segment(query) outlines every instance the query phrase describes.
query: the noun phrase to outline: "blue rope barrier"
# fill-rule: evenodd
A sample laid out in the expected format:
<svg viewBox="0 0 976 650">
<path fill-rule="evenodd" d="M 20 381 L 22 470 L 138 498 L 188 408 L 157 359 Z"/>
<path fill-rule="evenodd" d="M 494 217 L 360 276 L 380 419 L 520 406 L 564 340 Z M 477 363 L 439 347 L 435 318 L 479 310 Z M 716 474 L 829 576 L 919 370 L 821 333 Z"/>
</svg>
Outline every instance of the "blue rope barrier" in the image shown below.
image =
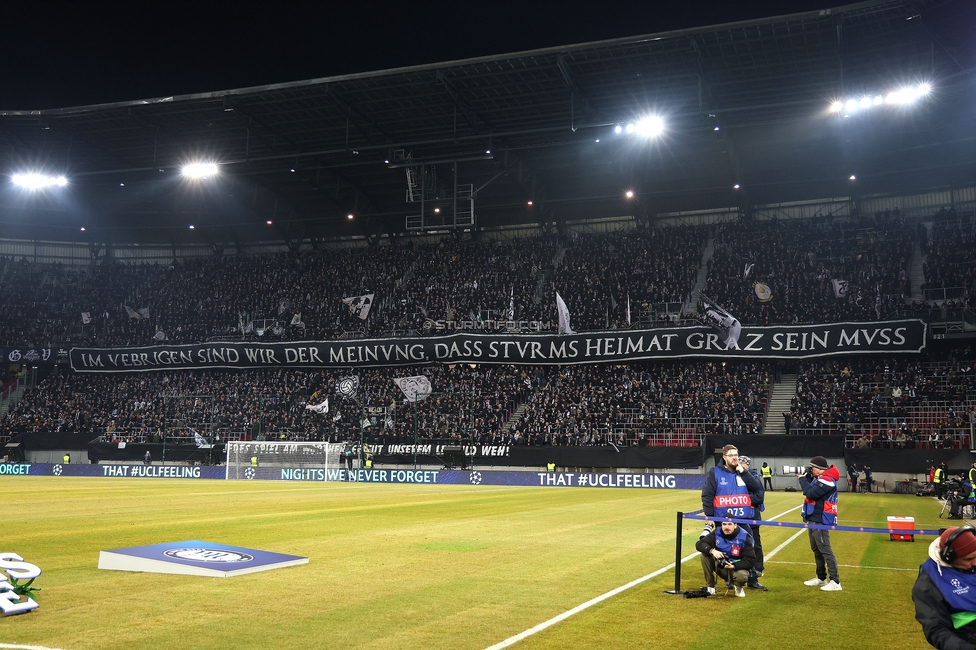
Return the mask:
<svg viewBox="0 0 976 650">
<path fill-rule="evenodd" d="M 743 524 L 767 527 L 800 528 L 835 531 L 879 533 L 906 535 L 930 535 L 937 536 L 941 534 L 939 530 L 916 529 L 916 530 L 867 527 L 842 526 L 836 525 L 832 526 L 819 524 L 786 522 L 748 519 L 730 519 L 739 524 Z M 692 513 L 685 513 L 684 518 L 706 521 L 721 522 L 729 519 L 722 517 L 711 517 L 702 515 L 703 509 Z"/>
</svg>

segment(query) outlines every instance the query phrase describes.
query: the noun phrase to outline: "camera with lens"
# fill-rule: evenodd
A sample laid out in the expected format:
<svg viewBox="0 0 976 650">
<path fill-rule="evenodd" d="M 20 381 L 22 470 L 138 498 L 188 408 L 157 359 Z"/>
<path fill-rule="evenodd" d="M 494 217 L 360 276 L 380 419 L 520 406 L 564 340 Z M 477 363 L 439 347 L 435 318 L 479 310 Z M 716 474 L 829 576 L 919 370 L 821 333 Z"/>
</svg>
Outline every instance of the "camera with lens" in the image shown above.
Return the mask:
<svg viewBox="0 0 976 650">
<path fill-rule="evenodd" d="M 945 488 L 947 492 L 957 492 L 961 487 L 961 482 L 956 479 L 948 479 L 945 483 Z"/>
</svg>

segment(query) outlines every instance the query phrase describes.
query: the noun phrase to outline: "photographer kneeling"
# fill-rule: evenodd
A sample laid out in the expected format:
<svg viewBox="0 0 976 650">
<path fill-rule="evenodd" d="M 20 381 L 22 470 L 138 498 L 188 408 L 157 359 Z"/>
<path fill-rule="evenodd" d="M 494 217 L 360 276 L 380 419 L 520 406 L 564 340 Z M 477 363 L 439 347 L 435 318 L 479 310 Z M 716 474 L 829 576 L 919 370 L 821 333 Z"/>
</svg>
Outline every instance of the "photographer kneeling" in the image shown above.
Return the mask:
<svg viewBox="0 0 976 650">
<path fill-rule="evenodd" d="M 747 531 L 730 520 L 721 521 L 721 526 L 703 534 L 697 543 L 696 548 L 701 554 L 701 561 L 706 582 L 706 589 L 711 594 L 715 594 L 716 574 L 728 583 L 733 583 L 736 597 L 745 597 L 745 587 L 749 578 L 749 571 L 756 561 L 756 557 L 752 538 Z"/>
</svg>

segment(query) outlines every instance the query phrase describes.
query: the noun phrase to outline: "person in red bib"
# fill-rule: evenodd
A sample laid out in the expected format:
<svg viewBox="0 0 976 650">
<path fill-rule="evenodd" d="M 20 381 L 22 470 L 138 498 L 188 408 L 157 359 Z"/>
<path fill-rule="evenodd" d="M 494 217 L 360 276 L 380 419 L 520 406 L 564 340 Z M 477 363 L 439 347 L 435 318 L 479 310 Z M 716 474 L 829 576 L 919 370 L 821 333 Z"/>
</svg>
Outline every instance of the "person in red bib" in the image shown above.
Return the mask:
<svg viewBox="0 0 976 650">
<path fill-rule="evenodd" d="M 840 476 L 838 468 L 834 465 L 830 465 L 823 456 L 814 456 L 806 473 L 799 476 L 800 487 L 804 494 L 804 499 L 801 512 L 802 519 L 805 523 L 835 526 L 838 522 L 838 483 Z M 828 530 L 809 528 L 808 532 L 811 548 L 815 557 L 817 577 L 803 582 L 808 586 L 818 586 L 824 591 L 842 591 L 837 563 L 832 549 Z"/>
<path fill-rule="evenodd" d="M 971 650 L 976 648 L 976 529 L 969 525 L 947 528 L 928 548 L 928 559 L 920 567 L 918 577 L 912 589 L 912 596 L 916 610 L 916 620 L 921 624 L 926 640 L 938 650 Z"/>
</svg>

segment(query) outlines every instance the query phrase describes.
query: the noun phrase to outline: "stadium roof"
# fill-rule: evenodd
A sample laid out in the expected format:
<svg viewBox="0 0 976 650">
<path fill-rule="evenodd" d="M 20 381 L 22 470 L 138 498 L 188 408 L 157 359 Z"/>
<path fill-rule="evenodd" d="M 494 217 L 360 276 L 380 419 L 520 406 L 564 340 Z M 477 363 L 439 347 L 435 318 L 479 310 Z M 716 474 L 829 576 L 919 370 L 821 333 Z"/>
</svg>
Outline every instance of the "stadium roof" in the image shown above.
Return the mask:
<svg viewBox="0 0 976 650">
<path fill-rule="evenodd" d="M 408 169 L 426 163 L 431 192 L 424 208 L 452 210 L 452 184 L 473 186 L 478 227 L 536 223 L 836 196 L 898 193 L 974 183 L 973 53 L 970 42 L 976 10 L 964 0 L 872 0 L 834 9 L 465 60 L 224 91 L 109 104 L 31 111 L 0 111 L 0 160 L 7 175 L 34 169 L 67 176 L 69 185 L 56 191 L 27 193 L 6 182 L 0 189 L 0 223 L 4 237 L 111 242 L 243 242 L 400 233 L 420 205 L 406 202 Z M 876 95 L 928 82 L 933 92 L 913 105 L 834 113 L 827 110 L 832 101 Z M 179 172 L 186 161 L 216 160 L 221 173 L 205 182 L 187 182 Z M 665 120 L 665 133 L 653 139 L 614 130 L 655 114 Z"/>
</svg>

